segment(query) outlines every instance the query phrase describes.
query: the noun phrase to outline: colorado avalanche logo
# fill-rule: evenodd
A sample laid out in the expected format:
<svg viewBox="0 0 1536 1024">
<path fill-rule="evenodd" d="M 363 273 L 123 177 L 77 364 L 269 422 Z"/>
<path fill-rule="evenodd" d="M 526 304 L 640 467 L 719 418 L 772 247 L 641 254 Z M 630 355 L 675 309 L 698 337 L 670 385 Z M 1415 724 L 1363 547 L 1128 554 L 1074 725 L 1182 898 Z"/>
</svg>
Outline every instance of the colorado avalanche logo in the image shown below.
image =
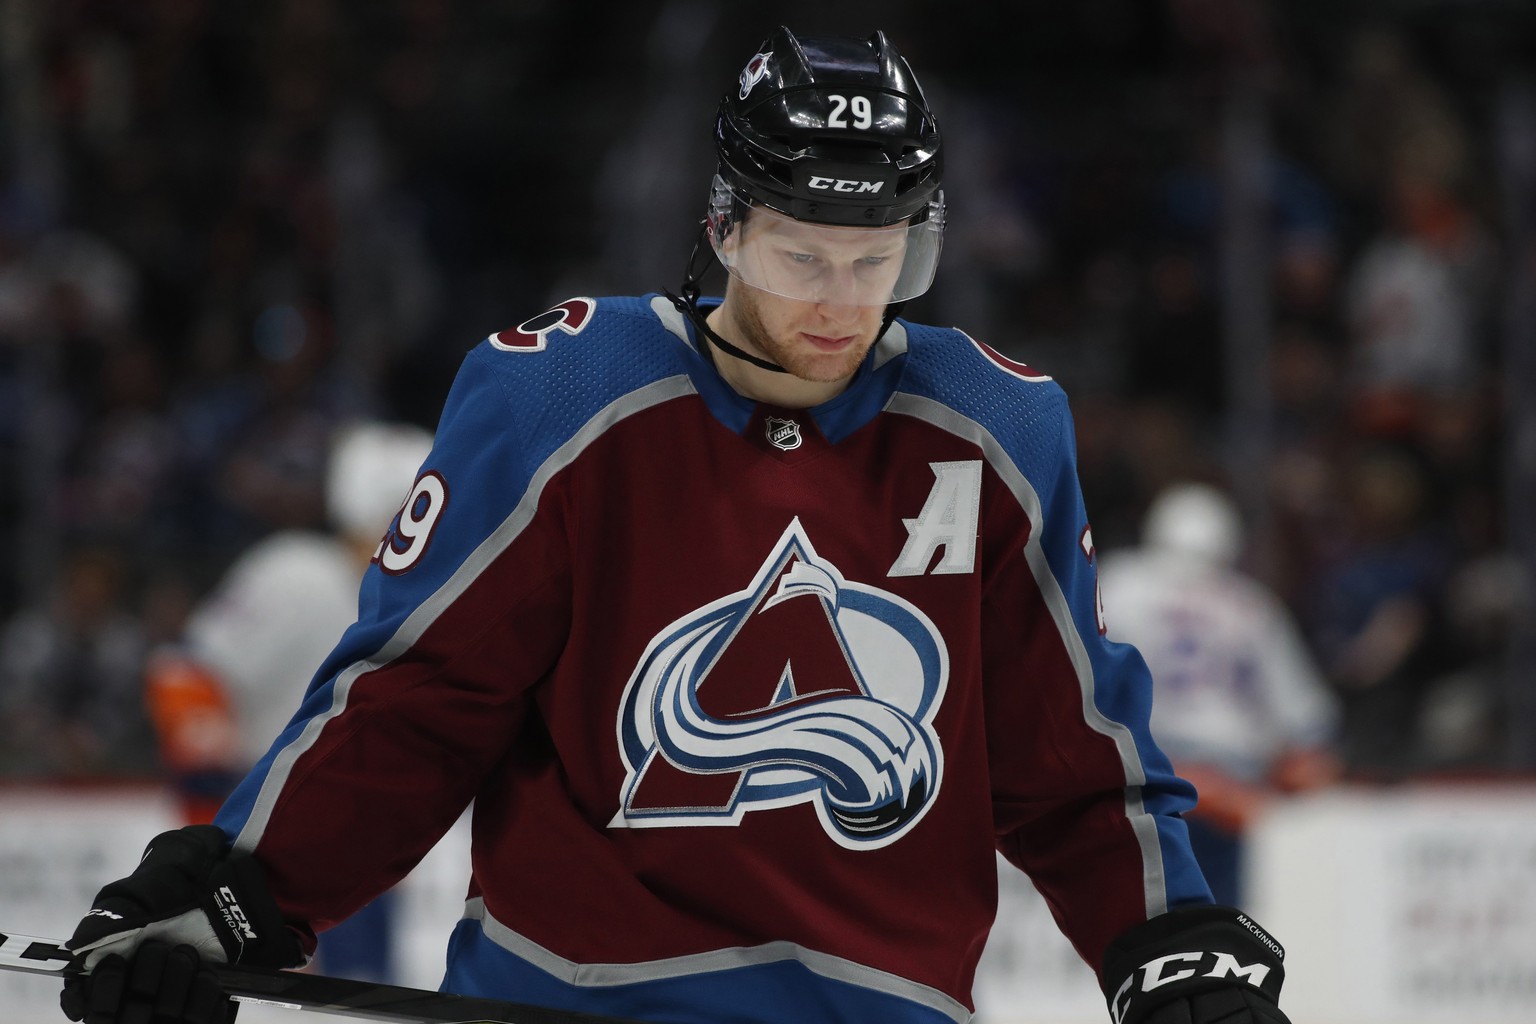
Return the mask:
<svg viewBox="0 0 1536 1024">
<path fill-rule="evenodd" d="M 948 654 L 938 630 L 921 611 L 889 592 L 845 580 L 833 564 L 818 557 L 798 518 L 788 527 L 749 586 L 673 622 L 650 643 L 626 686 L 617 724 L 620 751 L 627 770 L 613 827 L 666 827 L 739 824 L 747 813 L 811 802 L 827 835 L 847 849 L 874 849 L 898 840 L 918 822 L 936 797 L 942 780 L 943 753 L 932 722 L 948 683 Z"/>
<path fill-rule="evenodd" d="M 745 100 L 754 87 L 767 76 L 769 69 L 769 63 L 773 55 L 771 52 L 755 54 L 744 68 L 739 77 L 739 99 Z"/>
</svg>

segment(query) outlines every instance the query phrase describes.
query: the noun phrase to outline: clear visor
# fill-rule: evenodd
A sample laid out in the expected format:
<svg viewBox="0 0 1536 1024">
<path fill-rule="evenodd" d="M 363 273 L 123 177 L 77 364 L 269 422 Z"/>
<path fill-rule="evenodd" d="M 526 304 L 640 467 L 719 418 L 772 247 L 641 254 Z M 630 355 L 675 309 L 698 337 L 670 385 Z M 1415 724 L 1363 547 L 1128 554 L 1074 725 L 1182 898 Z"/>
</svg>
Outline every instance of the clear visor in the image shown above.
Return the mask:
<svg viewBox="0 0 1536 1024">
<path fill-rule="evenodd" d="M 934 276 L 942 242 L 943 210 L 941 201 L 930 203 L 927 219 L 917 222 L 906 221 L 885 227 L 842 227 L 801 221 L 761 206 L 736 193 L 717 174 L 713 183 L 708 221 L 710 242 L 720 262 L 732 276 L 752 287 L 795 300 L 832 305 L 881 306 L 912 298 L 928 291 Z"/>
</svg>

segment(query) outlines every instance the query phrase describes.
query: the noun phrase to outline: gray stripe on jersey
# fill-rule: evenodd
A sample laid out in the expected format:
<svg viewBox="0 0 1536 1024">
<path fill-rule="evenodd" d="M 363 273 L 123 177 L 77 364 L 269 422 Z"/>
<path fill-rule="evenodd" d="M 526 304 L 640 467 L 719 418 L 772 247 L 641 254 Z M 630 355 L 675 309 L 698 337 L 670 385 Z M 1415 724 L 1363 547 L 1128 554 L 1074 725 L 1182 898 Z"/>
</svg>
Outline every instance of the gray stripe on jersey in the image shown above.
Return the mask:
<svg viewBox="0 0 1536 1024">
<path fill-rule="evenodd" d="M 650 303 L 650 308 L 661 322 L 665 328 L 693 348 L 693 343 L 689 335 L 684 314 L 665 296 L 655 296 Z"/>
<path fill-rule="evenodd" d="M 1067 651 L 1081 690 L 1084 720 L 1089 727 L 1114 741 L 1127 779 L 1126 811 L 1142 852 L 1144 893 L 1148 918 L 1167 911 L 1166 878 L 1156 823 L 1143 804 L 1140 788 L 1147 780 L 1132 734 L 1126 726 L 1103 715 L 1094 702 L 1094 674 L 1087 650 L 1074 624 L 1067 599 L 1049 565 L 1040 541 L 1043 516 L 1038 493 L 991 433 L 979 423 L 934 400 L 898 391 L 885 406 L 888 412 L 912 416 L 978 445 L 990 464 L 1018 502 L 1032 525 L 1024 555 Z"/>
<path fill-rule="evenodd" d="M 721 948 L 700 953 L 638 963 L 618 964 L 583 964 L 566 959 L 523 936 L 488 914 L 482 897 L 466 901 L 464 919 L 477 921 L 485 935 L 496 945 L 567 984 L 587 988 L 600 988 L 694 976 L 721 971 L 788 961 L 797 962 L 818 976 L 890 995 L 936 1010 L 959 1024 L 969 1021 L 972 1015 L 964 1005 L 936 989 L 843 958 L 809 949 L 783 940 L 755 946 Z"/>
<path fill-rule="evenodd" d="M 583 450 L 624 418 L 696 391 L 688 375 L 677 375 L 653 382 L 628 393 L 603 408 L 538 468 L 513 511 L 485 538 L 438 590 L 417 606 L 384 645 L 370 657 L 350 664 L 335 677 L 331 707 L 309 720 L 298 737 L 278 753 L 254 801 L 251 813 L 232 846 L 240 852 L 252 852 L 264 833 L 280 793 L 284 790 L 296 761 L 313 746 L 326 724 L 345 711 L 353 684 L 360 676 L 384 667 L 408 651 L 447 608 L 451 606 L 482 572 L 514 541 L 532 519 L 545 486 L 554 475 L 575 460 Z"/>
<path fill-rule="evenodd" d="M 875 345 L 875 354 L 872 368 L 877 370 L 893 358 L 906 352 L 908 348 L 908 337 L 905 327 L 899 322 L 893 320 L 886 332 Z"/>
</svg>

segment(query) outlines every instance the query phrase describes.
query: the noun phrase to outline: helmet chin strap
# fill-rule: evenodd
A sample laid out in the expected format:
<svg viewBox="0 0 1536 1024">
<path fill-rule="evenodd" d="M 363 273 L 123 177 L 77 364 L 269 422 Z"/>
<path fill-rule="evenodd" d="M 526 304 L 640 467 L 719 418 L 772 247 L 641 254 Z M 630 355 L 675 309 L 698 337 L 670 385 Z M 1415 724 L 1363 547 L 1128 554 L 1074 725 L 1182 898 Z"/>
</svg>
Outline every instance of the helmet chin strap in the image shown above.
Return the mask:
<svg viewBox="0 0 1536 1024">
<path fill-rule="evenodd" d="M 696 304 L 701 292 L 699 281 L 709 262 L 715 258 L 713 247 L 706 244 L 707 221 L 701 227 L 686 268 L 680 295 L 664 288 L 663 292 L 678 310 L 689 318 L 699 332 L 721 351 L 770 372 L 789 373 L 784 367 L 748 352 L 727 340 L 710 327 Z M 881 338 L 899 313 L 905 303 L 892 303 L 887 306 L 880 329 L 875 338 L 876 343 Z M 700 253 L 705 253 L 704 265 L 700 266 Z"/>
<path fill-rule="evenodd" d="M 722 337 L 710 327 L 697 305 L 700 292 L 699 281 L 710 260 L 715 258 L 713 248 L 706 243 L 707 221 L 702 223 L 686 268 L 680 296 L 668 290 L 663 291 L 678 310 L 688 317 L 698 331 L 720 350 L 737 358 L 770 372 L 789 373 L 784 367 L 745 351 Z M 706 254 L 702 267 L 700 263 L 700 251 Z"/>
</svg>

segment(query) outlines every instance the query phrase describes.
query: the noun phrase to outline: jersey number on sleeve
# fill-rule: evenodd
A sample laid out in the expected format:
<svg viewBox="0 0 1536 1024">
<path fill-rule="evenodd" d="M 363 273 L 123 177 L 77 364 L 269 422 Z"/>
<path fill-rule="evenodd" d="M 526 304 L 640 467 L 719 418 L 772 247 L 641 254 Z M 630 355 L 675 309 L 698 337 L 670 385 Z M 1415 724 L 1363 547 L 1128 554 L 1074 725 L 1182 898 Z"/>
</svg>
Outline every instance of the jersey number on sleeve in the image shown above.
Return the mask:
<svg viewBox="0 0 1536 1024">
<path fill-rule="evenodd" d="M 433 533 L 448 499 L 448 489 L 445 481 L 437 472 L 428 470 L 418 478 L 391 527 L 377 548 L 372 559 L 386 573 L 397 575 L 407 572 L 417 564 L 429 546 Z"/>
</svg>

